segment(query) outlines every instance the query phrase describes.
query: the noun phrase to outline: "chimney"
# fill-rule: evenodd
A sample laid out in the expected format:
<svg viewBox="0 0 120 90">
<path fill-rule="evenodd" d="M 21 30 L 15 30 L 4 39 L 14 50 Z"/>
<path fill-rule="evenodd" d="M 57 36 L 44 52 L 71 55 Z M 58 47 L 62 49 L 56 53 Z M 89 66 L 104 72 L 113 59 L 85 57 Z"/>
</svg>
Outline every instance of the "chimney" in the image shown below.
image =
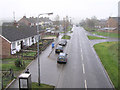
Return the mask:
<svg viewBox="0 0 120 90">
<path fill-rule="evenodd" d="M 26 18 L 26 16 L 23 16 L 23 18 Z"/>
</svg>

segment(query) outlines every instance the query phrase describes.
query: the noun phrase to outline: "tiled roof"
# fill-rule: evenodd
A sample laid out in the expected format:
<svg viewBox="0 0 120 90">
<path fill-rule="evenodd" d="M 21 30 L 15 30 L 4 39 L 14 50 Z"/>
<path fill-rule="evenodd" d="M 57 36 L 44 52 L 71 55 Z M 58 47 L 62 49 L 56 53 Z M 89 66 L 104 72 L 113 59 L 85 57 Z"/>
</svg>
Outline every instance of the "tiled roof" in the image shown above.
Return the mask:
<svg viewBox="0 0 120 90">
<path fill-rule="evenodd" d="M 20 40 L 26 38 L 31 37 L 35 35 L 37 35 L 36 27 L 26 27 L 28 26 L 24 27 L 26 26 L 22 27 L 18 27 L 18 28 L 13 26 L 9 26 L 5 27 L 7 26 L 2 26 L 1 30 L 2 28 L 2 36 L 3 36 L 7 39 L 12 42 L 18 40 Z"/>
</svg>

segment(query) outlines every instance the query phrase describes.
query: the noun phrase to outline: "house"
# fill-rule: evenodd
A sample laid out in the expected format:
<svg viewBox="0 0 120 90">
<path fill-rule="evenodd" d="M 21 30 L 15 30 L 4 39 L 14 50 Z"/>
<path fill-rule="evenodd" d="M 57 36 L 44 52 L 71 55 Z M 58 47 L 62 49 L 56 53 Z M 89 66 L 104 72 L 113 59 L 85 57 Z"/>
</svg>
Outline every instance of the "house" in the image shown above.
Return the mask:
<svg viewBox="0 0 120 90">
<path fill-rule="evenodd" d="M 106 27 L 106 24 L 107 20 L 103 19 L 99 20 L 98 21 L 98 28 L 102 28 Z"/>
<path fill-rule="evenodd" d="M 29 47 L 27 46 L 31 46 L 31 45 L 36 43 L 37 41 L 37 36 L 38 38 L 36 27 L 31 27 L 23 26 L 25 27 L 21 26 L 22 27 L 18 26 L 20 27 L 10 26 L 3 26 L 0 28 L 0 32 L 2 32 L 0 35 L 0 40 L 1 44 L 0 42 L 1 49 L 0 56 L 3 58 L 7 58 L 12 54 L 14 54 L 18 52 L 22 49 L 23 49 L 24 46 Z"/>
<path fill-rule="evenodd" d="M 116 28 L 116 30 L 120 30 L 119 26 L 120 28 L 120 17 L 109 17 L 109 19 L 107 21 L 107 27 L 110 28 Z"/>
<path fill-rule="evenodd" d="M 21 26 L 25 26 L 36 25 L 36 23 L 33 19 L 33 18 L 28 19 L 28 18 L 25 17 L 27 16 L 23 16 L 23 18 L 21 18 L 18 22 L 19 25 Z"/>
<path fill-rule="evenodd" d="M 23 26 L 27 25 L 25 26 L 36 26 L 37 24 L 37 17 L 34 18 L 34 17 L 27 18 L 26 16 L 23 16 L 23 18 L 21 18 L 18 22 L 19 25 Z M 52 22 L 49 18 L 45 17 L 46 18 L 41 17 L 41 19 L 40 17 L 38 21 L 40 22 L 38 22 L 40 26 L 41 25 L 51 25 L 52 23 Z"/>
</svg>

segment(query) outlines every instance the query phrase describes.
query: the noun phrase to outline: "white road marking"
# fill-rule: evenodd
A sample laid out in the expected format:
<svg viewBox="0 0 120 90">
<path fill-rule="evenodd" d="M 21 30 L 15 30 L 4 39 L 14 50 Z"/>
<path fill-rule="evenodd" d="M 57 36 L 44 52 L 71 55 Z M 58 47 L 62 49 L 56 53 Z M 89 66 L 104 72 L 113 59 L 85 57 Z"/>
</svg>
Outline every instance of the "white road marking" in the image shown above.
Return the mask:
<svg viewBox="0 0 120 90">
<path fill-rule="evenodd" d="M 85 86 L 86 90 L 87 90 L 87 84 L 86 79 L 84 83 L 85 83 Z"/>
<path fill-rule="evenodd" d="M 82 64 L 83 70 L 83 74 L 85 74 L 85 71 L 84 64 Z"/>
<path fill-rule="evenodd" d="M 81 53 L 81 58 L 83 62 L 83 55 Z"/>
<path fill-rule="evenodd" d="M 82 50 L 81 48 L 81 52 L 82 54 Z"/>
</svg>

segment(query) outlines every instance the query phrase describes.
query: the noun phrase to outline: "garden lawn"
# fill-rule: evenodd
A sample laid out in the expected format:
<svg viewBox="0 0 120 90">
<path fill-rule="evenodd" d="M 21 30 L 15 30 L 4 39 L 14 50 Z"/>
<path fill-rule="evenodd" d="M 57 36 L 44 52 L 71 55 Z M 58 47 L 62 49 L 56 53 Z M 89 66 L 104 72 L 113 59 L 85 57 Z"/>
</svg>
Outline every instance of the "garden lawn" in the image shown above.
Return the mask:
<svg viewBox="0 0 120 90">
<path fill-rule="evenodd" d="M 9 59 L 3 59 L 2 62 L 2 70 L 6 70 L 13 69 L 15 71 L 20 71 L 26 69 L 22 67 L 16 67 L 14 62 L 18 59 L 16 58 L 11 58 Z M 25 68 L 32 60 L 24 60 L 25 64 Z"/>
<path fill-rule="evenodd" d="M 43 37 L 56 37 L 56 35 L 46 35 Z"/>
<path fill-rule="evenodd" d="M 93 36 L 88 36 L 89 39 L 106 39 L 104 38 Z"/>
<path fill-rule="evenodd" d="M 26 53 L 23 53 L 23 56 L 35 56 L 36 54 L 36 52 L 30 52 L 30 51 Z"/>
<path fill-rule="evenodd" d="M 94 47 L 101 61 L 109 76 L 111 80 L 115 87 L 116 89 L 118 86 L 118 42 L 105 42 L 103 43 L 102 43 L 94 45 Z"/>
<path fill-rule="evenodd" d="M 16 67 L 14 62 L 18 59 L 16 58 L 12 58 L 8 59 L 3 59 L 2 62 L 2 70 L 5 71 L 9 71 L 11 68 L 13 70 L 15 77 L 11 79 L 10 75 L 9 77 L 4 77 L 3 80 L 3 87 L 5 88 L 7 84 L 9 84 L 12 80 L 13 79 L 19 75 L 25 68 L 32 60 L 24 60 L 25 64 L 25 66 L 23 67 Z"/>
</svg>

